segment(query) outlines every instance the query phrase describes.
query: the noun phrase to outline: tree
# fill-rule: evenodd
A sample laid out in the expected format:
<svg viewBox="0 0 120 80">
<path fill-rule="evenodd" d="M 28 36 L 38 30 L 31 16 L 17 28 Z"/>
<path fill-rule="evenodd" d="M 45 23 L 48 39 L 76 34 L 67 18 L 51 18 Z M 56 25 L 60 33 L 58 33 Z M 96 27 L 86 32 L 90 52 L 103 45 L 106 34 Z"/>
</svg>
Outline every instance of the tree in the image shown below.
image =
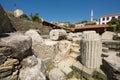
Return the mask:
<svg viewBox="0 0 120 80">
<path fill-rule="evenodd" d="M 69 25 L 68 23 L 68 27 L 71 28 L 75 27 L 75 25 L 70 23 Z"/>
<path fill-rule="evenodd" d="M 81 24 L 81 22 L 77 22 L 74 24 Z"/>
<path fill-rule="evenodd" d="M 86 25 L 96 25 L 96 23 L 94 22 L 90 22 L 88 23 L 84 24 Z"/>
<path fill-rule="evenodd" d="M 112 19 L 111 21 L 107 23 L 108 25 L 113 26 L 111 25 L 116 25 L 118 21 L 118 19 Z"/>
<path fill-rule="evenodd" d="M 120 34 L 120 19 L 113 19 L 109 22 L 108 23 L 109 26 L 116 25 L 116 32 L 119 32 Z"/>
<path fill-rule="evenodd" d="M 25 14 L 24 14 L 20 16 L 21 19 L 30 20 L 28 16 Z"/>
<path fill-rule="evenodd" d="M 82 23 L 88 23 L 88 21 L 86 20 L 82 21 L 80 22 Z"/>
<path fill-rule="evenodd" d="M 37 22 L 42 22 L 41 18 L 40 18 L 38 13 L 35 13 L 33 16 L 31 13 L 30 17 L 31 16 L 32 21 Z"/>
</svg>

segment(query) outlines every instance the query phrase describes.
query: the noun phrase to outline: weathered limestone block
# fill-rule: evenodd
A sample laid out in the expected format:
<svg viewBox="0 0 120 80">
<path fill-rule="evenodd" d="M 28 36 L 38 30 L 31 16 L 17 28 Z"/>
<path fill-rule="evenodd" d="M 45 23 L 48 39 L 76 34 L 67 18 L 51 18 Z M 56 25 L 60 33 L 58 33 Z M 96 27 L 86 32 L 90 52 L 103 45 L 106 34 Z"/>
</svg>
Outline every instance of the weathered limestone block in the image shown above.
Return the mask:
<svg viewBox="0 0 120 80">
<path fill-rule="evenodd" d="M 49 40 L 46 40 L 44 43 L 40 44 L 39 43 L 33 46 L 34 54 L 39 58 L 44 59 L 48 58 L 53 59 L 56 54 L 57 54 L 58 50 L 58 42 Z"/>
<path fill-rule="evenodd" d="M 4 63 L 0 65 L 0 80 L 17 80 L 18 76 L 18 72 L 19 68 L 18 69 L 19 63 L 18 59 L 7 58 L 7 59 Z"/>
<path fill-rule="evenodd" d="M 31 52 L 32 48 L 31 50 L 32 45 L 32 41 L 30 37 L 22 35 L 23 34 L 17 33 L 12 33 L 7 35 L 10 35 L 7 37 L 1 38 L 0 45 L 2 48 L 1 50 L 4 55 L 8 57 L 20 59 L 20 60 L 29 55 L 33 53 L 31 53 L 32 51 Z"/>
<path fill-rule="evenodd" d="M 2 54 L 4 53 L 0 53 L 0 65 L 4 63 L 7 59 L 7 57 Z"/>
<path fill-rule="evenodd" d="M 20 69 L 19 78 L 21 80 L 46 80 L 46 77 L 44 73 L 45 73 L 45 67 L 40 59 L 38 59 L 33 55 L 34 56 L 30 56 L 24 59 L 23 58 L 22 66 L 24 66 Z"/>
<path fill-rule="evenodd" d="M 79 33 L 68 33 L 67 38 L 67 40 L 73 41 L 74 42 L 80 44 L 80 41 L 82 37 L 82 33 L 78 32 Z"/>
<path fill-rule="evenodd" d="M 0 52 L 3 54 L 1 55 L 8 56 L 11 54 L 12 54 L 13 49 L 11 49 L 13 48 L 8 46 L 2 45 L 4 43 L 0 44 Z M 1 43 L 1 42 L 0 41 L 0 43 Z"/>
<path fill-rule="evenodd" d="M 79 73 L 81 73 L 79 74 L 88 80 L 95 80 L 93 77 L 95 76 L 100 79 L 103 80 L 107 80 L 107 76 L 104 74 L 102 70 L 98 69 L 90 69 L 81 64 L 78 60 L 77 62 L 73 64 L 74 69 Z"/>
<path fill-rule="evenodd" d="M 120 41 L 110 40 L 102 40 L 102 45 L 105 47 L 107 47 L 111 50 L 120 51 Z"/>
<path fill-rule="evenodd" d="M 84 31 L 83 34 L 83 39 L 81 41 L 81 49 L 80 54 L 81 52 L 81 60 L 82 64 L 88 68 L 99 68 L 101 64 L 101 60 L 102 48 L 102 43 L 100 38 L 98 34 L 97 35 L 95 31 Z"/>
<path fill-rule="evenodd" d="M 55 57 L 54 62 L 58 62 L 62 60 L 64 57 L 65 59 L 65 55 L 66 57 L 70 52 L 72 45 L 70 41 L 62 40 L 63 41 L 59 41 L 58 44 L 58 48 L 57 55 Z"/>
<path fill-rule="evenodd" d="M 15 30 L 12 25 L 7 15 L 3 9 L 1 5 L 0 6 L 0 35 L 2 33 L 6 33 L 15 31 Z"/>
<path fill-rule="evenodd" d="M 30 56 L 22 60 L 21 65 L 22 63 L 23 67 L 32 67 L 38 64 L 38 62 L 37 58 L 33 55 L 34 56 Z"/>
<path fill-rule="evenodd" d="M 0 80 L 18 80 L 18 70 L 16 70 L 16 71 L 11 74 L 13 75 L 10 75 L 1 79 Z"/>
<path fill-rule="evenodd" d="M 51 30 L 49 36 L 50 34 L 50 39 L 53 40 L 57 40 L 64 39 L 65 38 L 67 33 L 66 32 L 65 30 L 59 29 L 53 29 L 55 30 Z"/>
<path fill-rule="evenodd" d="M 94 70 L 92 69 L 87 68 L 78 61 L 77 62 L 73 64 L 73 66 L 80 74 L 80 75 L 85 77 L 86 79 L 91 80 L 92 80 L 92 78 Z"/>
<path fill-rule="evenodd" d="M 57 53 L 58 51 L 57 46 L 58 48 L 58 43 L 54 41 L 48 40 L 43 40 L 43 39 L 40 34 L 37 30 L 30 30 L 28 31 L 24 34 L 32 38 L 32 48 L 34 52 L 34 53 L 37 57 L 42 59 L 47 63 L 53 59 L 53 58 Z M 48 60 L 49 58 L 49 61 Z"/>
<path fill-rule="evenodd" d="M 103 64 L 102 67 L 103 65 L 103 70 L 104 70 L 108 78 L 108 80 L 120 80 L 120 57 L 116 56 L 116 54 L 112 52 L 113 53 L 109 53 L 109 56 L 104 58 L 103 60 Z"/>
<path fill-rule="evenodd" d="M 32 39 L 32 45 L 36 44 L 43 43 L 44 40 L 43 39 L 40 35 L 39 31 L 31 29 L 27 31 L 26 31 L 25 35 L 31 37 Z"/>
<path fill-rule="evenodd" d="M 67 57 L 61 60 L 60 61 L 60 62 L 55 64 L 55 66 L 67 75 L 68 74 L 73 70 L 70 68 L 76 61 L 74 58 L 70 57 Z"/>
<path fill-rule="evenodd" d="M 0 73 L 3 72 L 8 71 L 13 69 L 13 66 L 1 66 L 0 69 Z"/>
<path fill-rule="evenodd" d="M 52 80 L 66 80 L 65 75 L 60 69 L 55 68 L 51 70 L 49 74 L 49 79 Z"/>
<path fill-rule="evenodd" d="M 114 35 L 116 34 L 114 32 L 106 31 L 102 34 L 102 39 L 105 40 L 112 40 Z"/>
<path fill-rule="evenodd" d="M 1 67 L 0 68 L 0 79 L 8 76 L 12 74 L 12 72 L 13 66 L 9 66 L 5 67 L 3 66 Z"/>
</svg>

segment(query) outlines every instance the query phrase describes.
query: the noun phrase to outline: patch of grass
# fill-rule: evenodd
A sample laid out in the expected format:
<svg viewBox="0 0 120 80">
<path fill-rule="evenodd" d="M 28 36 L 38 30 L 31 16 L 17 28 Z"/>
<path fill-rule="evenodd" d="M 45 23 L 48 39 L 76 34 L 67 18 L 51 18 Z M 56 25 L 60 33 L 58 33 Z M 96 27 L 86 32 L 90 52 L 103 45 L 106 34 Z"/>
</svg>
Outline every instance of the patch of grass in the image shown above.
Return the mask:
<svg viewBox="0 0 120 80">
<path fill-rule="evenodd" d="M 53 63 L 52 63 L 47 67 L 46 71 L 47 77 L 49 75 L 50 69 L 51 71 L 54 67 Z"/>
<path fill-rule="evenodd" d="M 96 80 L 106 80 L 101 78 L 99 78 L 101 77 L 97 74 L 95 75 L 93 75 L 93 79 Z"/>
<path fill-rule="evenodd" d="M 81 79 L 82 77 L 81 76 L 73 66 L 71 67 L 73 71 L 71 72 L 67 75 L 66 76 L 67 79 L 69 79 L 73 77 L 78 78 L 76 79 Z"/>
</svg>

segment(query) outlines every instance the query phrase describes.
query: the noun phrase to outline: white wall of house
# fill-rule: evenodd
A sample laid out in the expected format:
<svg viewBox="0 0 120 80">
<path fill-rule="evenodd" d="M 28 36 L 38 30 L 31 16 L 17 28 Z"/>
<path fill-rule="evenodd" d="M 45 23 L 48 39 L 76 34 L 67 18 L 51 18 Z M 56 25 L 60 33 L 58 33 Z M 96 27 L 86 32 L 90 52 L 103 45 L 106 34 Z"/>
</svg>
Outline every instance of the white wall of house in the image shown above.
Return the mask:
<svg viewBox="0 0 120 80">
<path fill-rule="evenodd" d="M 114 18 L 118 19 L 120 15 L 115 15 L 117 16 L 111 16 L 101 17 L 100 20 L 100 24 L 106 24 L 110 21 L 112 21 L 110 20 Z"/>
</svg>

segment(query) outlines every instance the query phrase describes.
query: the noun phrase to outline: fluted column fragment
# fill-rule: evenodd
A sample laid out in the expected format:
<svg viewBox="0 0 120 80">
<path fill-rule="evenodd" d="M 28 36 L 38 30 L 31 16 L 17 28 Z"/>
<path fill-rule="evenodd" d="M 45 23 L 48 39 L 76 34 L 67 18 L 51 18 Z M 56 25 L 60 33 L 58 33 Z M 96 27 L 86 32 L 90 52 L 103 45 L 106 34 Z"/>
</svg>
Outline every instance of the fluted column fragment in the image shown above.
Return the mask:
<svg viewBox="0 0 120 80">
<path fill-rule="evenodd" d="M 99 68 L 101 64 L 101 58 L 102 48 L 102 44 L 99 34 L 98 34 L 94 31 L 85 31 L 84 30 L 83 34 L 82 38 L 83 37 L 81 41 L 81 52 L 80 50 L 81 54 L 81 60 L 82 64 L 88 68 Z"/>
</svg>

